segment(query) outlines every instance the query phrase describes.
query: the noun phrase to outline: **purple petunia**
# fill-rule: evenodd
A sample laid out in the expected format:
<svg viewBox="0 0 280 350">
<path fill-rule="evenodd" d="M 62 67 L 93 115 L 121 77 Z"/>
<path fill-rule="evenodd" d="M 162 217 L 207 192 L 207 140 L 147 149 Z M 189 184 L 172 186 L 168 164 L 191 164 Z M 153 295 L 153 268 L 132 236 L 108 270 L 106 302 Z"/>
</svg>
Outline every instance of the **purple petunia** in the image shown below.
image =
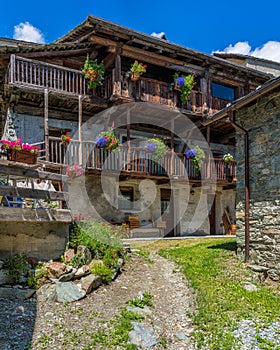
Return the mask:
<svg viewBox="0 0 280 350">
<path fill-rule="evenodd" d="M 95 142 L 97 146 L 101 148 L 105 147 L 107 143 L 107 138 L 106 140 L 105 136 L 100 136 L 96 138 Z"/>
<path fill-rule="evenodd" d="M 195 156 L 197 152 L 197 150 L 195 149 L 190 149 L 192 150 L 187 150 L 185 154 L 186 158 L 189 159 L 193 159 Z"/>
<path fill-rule="evenodd" d="M 184 77 L 179 77 L 175 79 L 175 83 L 176 83 L 179 88 L 180 86 L 180 88 L 184 85 L 185 81 Z"/>
<path fill-rule="evenodd" d="M 152 142 L 147 144 L 146 145 L 146 150 L 152 152 L 154 152 L 156 150 L 157 146 L 158 145 L 154 142 Z"/>
</svg>

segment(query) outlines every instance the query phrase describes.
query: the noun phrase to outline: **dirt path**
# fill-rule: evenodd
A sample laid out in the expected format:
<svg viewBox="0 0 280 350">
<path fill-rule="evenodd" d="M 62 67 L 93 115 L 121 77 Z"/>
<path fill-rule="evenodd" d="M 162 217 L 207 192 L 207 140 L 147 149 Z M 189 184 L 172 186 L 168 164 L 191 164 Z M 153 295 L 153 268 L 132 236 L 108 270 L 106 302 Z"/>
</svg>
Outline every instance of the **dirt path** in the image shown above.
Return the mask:
<svg viewBox="0 0 280 350">
<path fill-rule="evenodd" d="M 186 315 L 193 310 L 194 296 L 188 287 L 183 275 L 177 271 L 173 263 L 153 253 L 151 256 L 153 263 L 139 254 L 132 254 L 125 265 L 122 273 L 111 285 L 104 285 L 84 299 L 74 303 L 64 304 L 49 302 L 37 302 L 37 312 L 34 316 L 35 325 L 30 321 L 30 334 L 32 334 L 32 345 L 30 349 L 46 349 L 50 350 L 59 349 L 107 349 L 99 345 L 86 348 L 86 344 L 90 342 L 92 333 L 110 326 L 110 320 L 120 312 L 119 308 L 124 307 L 127 301 L 138 297 L 139 293 L 148 292 L 153 296 L 152 301 L 153 305 L 141 323 L 152 327 L 159 342 L 151 349 L 186 350 L 194 349 L 189 336 L 192 329 L 190 318 Z M 23 313 L 20 318 L 15 314 L 6 322 L 17 322 L 17 327 L 21 327 L 18 321 L 26 327 Z M 3 349 L 24 349 L 24 347 L 17 347 L 12 344 L 13 338 L 10 338 L 10 346 L 6 345 Z M 28 315 L 28 303 L 24 305 L 26 315 Z M 13 308 L 21 306 L 14 303 Z M 17 334 L 17 343 L 19 340 L 19 334 Z M 10 315 L 14 312 L 10 309 Z M 7 329 L 10 324 L 6 324 Z"/>
</svg>

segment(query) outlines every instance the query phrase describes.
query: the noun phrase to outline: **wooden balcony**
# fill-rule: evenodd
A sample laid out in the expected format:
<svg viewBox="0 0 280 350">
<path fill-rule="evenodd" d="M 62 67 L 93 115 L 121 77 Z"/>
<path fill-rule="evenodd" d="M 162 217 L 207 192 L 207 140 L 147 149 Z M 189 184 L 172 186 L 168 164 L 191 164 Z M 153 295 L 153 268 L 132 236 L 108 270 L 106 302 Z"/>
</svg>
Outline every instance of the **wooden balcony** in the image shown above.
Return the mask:
<svg viewBox="0 0 280 350">
<path fill-rule="evenodd" d="M 170 84 L 168 83 L 149 78 L 141 77 L 138 81 L 134 82 L 127 78 L 124 71 L 122 74 L 120 86 L 120 90 L 114 90 L 116 86 L 111 72 L 105 76 L 103 84 L 94 91 L 95 96 L 107 100 L 113 97 L 118 100 L 147 102 L 166 105 L 175 108 L 179 108 L 194 113 L 202 114 L 206 110 L 215 112 L 225 107 L 229 101 L 227 101 L 214 97 L 210 97 L 209 101 L 210 105 L 207 107 L 207 95 L 201 92 L 193 90 L 190 95 L 187 103 L 183 105 L 180 100 L 180 92 L 170 89 Z M 87 95 L 92 96 L 92 92 L 87 90 L 87 82 L 81 71 L 76 70 L 43 62 L 20 57 L 15 55 L 11 55 L 10 63 L 6 81 L 9 86 L 16 86 L 23 89 L 30 89 L 42 91 L 46 89 L 49 91 L 76 97 L 80 95 Z"/>
<path fill-rule="evenodd" d="M 93 141 L 86 141 L 80 142 L 74 139 L 66 146 L 62 144 L 60 138 L 50 137 L 49 144 L 49 161 L 56 164 L 71 165 L 77 163 L 81 165 L 88 171 L 102 171 L 116 173 L 123 173 L 145 177 L 164 177 L 171 176 L 175 178 L 188 178 L 192 180 L 200 180 L 200 178 L 224 182 L 234 182 L 236 177 L 235 170 L 235 162 L 230 163 L 226 163 L 221 159 L 216 158 L 209 161 L 205 161 L 201 170 L 201 176 L 197 174 L 191 160 L 186 159 L 184 155 L 168 152 L 161 161 L 157 163 L 153 161 L 153 155 L 142 148 L 131 148 L 129 153 L 127 147 L 120 145 L 119 149 L 115 152 L 111 152 L 97 148 Z M 38 156 L 44 161 L 44 142 L 36 144 L 42 148 Z"/>
</svg>

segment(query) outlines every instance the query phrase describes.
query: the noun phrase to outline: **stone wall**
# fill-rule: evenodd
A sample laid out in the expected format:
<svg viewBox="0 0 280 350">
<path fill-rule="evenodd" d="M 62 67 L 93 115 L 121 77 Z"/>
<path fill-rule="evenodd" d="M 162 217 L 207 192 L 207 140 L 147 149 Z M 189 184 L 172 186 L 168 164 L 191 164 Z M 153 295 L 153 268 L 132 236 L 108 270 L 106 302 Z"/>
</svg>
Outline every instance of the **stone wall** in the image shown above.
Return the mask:
<svg viewBox="0 0 280 350">
<path fill-rule="evenodd" d="M 69 230 L 69 223 L 30 221 L 24 222 L 17 221 L 3 222 L 0 222 L 0 238 L 1 242 L 0 251 L 0 258 L 2 259 L 8 256 L 20 253 L 24 253 L 30 256 L 43 260 L 58 259 L 63 254 L 68 240 Z"/>
<path fill-rule="evenodd" d="M 280 190 L 280 93 L 275 92 L 269 96 L 261 97 L 256 104 L 241 110 L 238 114 L 236 120 L 237 124 L 242 125 L 249 133 L 250 188 L 250 260 L 251 264 L 261 265 L 266 269 L 269 276 L 275 280 L 280 280 Z M 237 134 L 237 151 L 236 155 L 237 163 L 237 210 L 236 214 L 237 222 L 237 236 L 238 252 L 239 256 L 244 257 L 245 230 L 245 214 L 244 207 L 245 203 L 244 180 L 244 139 L 243 135 Z"/>
</svg>

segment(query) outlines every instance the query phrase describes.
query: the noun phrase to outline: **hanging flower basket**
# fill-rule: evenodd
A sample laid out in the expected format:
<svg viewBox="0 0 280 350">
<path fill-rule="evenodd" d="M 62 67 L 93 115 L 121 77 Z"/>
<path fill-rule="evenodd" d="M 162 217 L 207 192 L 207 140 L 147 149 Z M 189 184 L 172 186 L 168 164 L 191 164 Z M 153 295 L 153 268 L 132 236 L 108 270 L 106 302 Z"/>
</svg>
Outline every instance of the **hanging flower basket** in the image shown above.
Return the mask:
<svg viewBox="0 0 280 350">
<path fill-rule="evenodd" d="M 193 164 L 197 174 L 201 171 L 201 169 L 203 162 L 205 158 L 205 153 L 199 146 L 195 146 L 194 149 L 187 150 L 185 154 L 186 158 L 191 160 Z"/>
<path fill-rule="evenodd" d="M 154 138 L 148 139 L 145 144 L 145 150 L 153 153 L 153 160 L 157 162 L 161 160 L 164 156 L 165 155 L 167 150 L 167 146 L 165 145 L 164 141 L 156 137 Z"/>
<path fill-rule="evenodd" d="M 146 73 L 147 65 L 146 65 L 141 62 L 139 63 L 136 59 L 133 64 L 132 64 L 128 73 L 130 74 L 130 79 L 133 81 L 137 81 L 143 73 Z"/>
<path fill-rule="evenodd" d="M 82 73 L 87 81 L 88 81 L 88 89 L 94 89 L 98 86 L 103 84 L 102 83 L 104 78 L 104 65 L 101 61 L 100 65 L 95 58 L 95 60 L 90 60 L 88 54 L 87 57 L 85 61 L 84 66 L 82 70 Z"/>
<path fill-rule="evenodd" d="M 114 132 L 112 128 L 111 130 L 102 132 L 99 134 L 95 140 L 95 143 L 98 148 L 104 149 L 110 151 L 114 151 L 118 148 L 119 144 L 119 140 L 114 134 Z"/>
<path fill-rule="evenodd" d="M 182 103 L 182 104 L 186 104 L 193 88 L 195 84 L 195 80 L 196 74 L 190 74 L 186 76 L 179 76 L 178 72 L 173 75 L 174 81 L 171 85 L 173 85 L 173 89 L 179 91 L 180 93 L 180 99 Z"/>
<path fill-rule="evenodd" d="M 71 137 L 69 133 L 70 132 L 66 132 L 66 133 L 61 135 L 61 140 L 62 144 L 66 145 L 71 141 Z"/>
<path fill-rule="evenodd" d="M 130 76 L 130 78 L 132 81 L 136 81 L 139 80 L 140 76 L 140 73 L 138 72 L 132 72 Z"/>
</svg>

